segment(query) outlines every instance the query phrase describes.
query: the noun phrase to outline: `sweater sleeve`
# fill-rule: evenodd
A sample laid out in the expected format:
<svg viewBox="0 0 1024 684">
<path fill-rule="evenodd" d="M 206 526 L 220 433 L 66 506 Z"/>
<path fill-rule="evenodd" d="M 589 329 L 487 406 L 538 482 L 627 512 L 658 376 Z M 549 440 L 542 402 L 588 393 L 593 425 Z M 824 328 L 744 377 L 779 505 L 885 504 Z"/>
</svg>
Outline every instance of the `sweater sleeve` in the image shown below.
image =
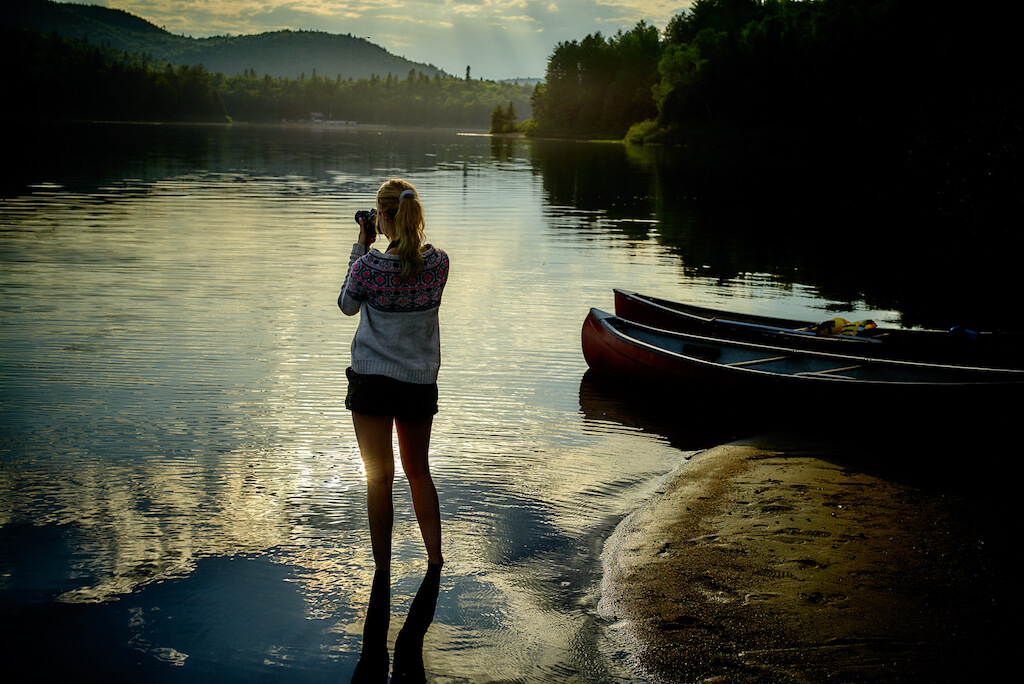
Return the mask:
<svg viewBox="0 0 1024 684">
<path fill-rule="evenodd" d="M 366 298 L 366 292 L 359 281 L 351 277 L 352 269 L 357 260 L 368 251 L 362 243 L 355 243 L 352 248 L 344 282 L 338 298 L 338 305 L 342 312 L 350 316 L 359 312 L 362 303 Z"/>
</svg>

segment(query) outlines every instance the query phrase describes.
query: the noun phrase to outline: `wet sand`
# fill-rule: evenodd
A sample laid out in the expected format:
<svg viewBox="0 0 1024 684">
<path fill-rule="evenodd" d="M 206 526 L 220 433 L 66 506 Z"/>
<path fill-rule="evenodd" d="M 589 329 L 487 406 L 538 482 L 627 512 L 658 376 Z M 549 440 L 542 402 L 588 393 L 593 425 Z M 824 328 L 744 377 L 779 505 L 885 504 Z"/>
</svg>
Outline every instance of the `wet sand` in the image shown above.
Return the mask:
<svg viewBox="0 0 1024 684">
<path fill-rule="evenodd" d="M 601 611 L 635 658 L 635 666 L 653 682 L 978 681 L 1003 670 L 1010 640 L 1016 641 L 1016 623 L 1000 620 L 1015 614 L 1017 590 L 1009 581 L 1009 510 L 995 494 L 978 496 L 975 489 L 918 482 L 837 457 L 835 444 L 777 434 L 728 444 L 699 452 L 672 474 L 649 503 L 622 522 L 605 546 Z M 962 454 L 964 471 L 979 469 L 982 455 Z M 881 459 L 911 457 L 895 445 Z M 1012 474 L 999 467 L 994 474 L 1005 480 Z"/>
</svg>

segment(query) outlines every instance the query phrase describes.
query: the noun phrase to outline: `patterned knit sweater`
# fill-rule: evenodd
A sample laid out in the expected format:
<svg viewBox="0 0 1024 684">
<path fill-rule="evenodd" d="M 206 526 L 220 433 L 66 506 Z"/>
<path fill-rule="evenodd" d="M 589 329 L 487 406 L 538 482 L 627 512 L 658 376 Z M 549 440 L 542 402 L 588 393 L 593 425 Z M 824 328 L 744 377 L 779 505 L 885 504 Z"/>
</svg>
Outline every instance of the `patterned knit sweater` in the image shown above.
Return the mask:
<svg viewBox="0 0 1024 684">
<path fill-rule="evenodd" d="M 355 243 L 351 252 L 348 272 L 338 299 L 338 305 L 347 316 L 362 311 L 361 318 L 351 345 L 351 366 L 356 373 L 383 375 L 402 381 L 423 384 L 436 383 L 440 362 L 440 346 L 438 310 L 448 275 L 449 261 L 446 253 L 429 245 L 423 254 L 424 269 L 410 280 L 403 281 L 400 276 L 401 266 L 400 257 L 371 249 L 368 254 L 363 244 Z"/>
</svg>

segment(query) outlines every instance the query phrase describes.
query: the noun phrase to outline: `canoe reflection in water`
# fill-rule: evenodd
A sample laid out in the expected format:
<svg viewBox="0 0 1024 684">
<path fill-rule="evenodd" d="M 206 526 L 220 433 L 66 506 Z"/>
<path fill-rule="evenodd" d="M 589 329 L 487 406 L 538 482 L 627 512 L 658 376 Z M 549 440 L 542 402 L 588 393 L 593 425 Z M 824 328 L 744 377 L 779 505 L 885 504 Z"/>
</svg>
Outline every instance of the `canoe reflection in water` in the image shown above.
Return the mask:
<svg viewBox="0 0 1024 684">
<path fill-rule="evenodd" d="M 422 651 L 425 634 L 433 620 L 440 588 L 440 566 L 430 565 L 412 602 L 405 622 L 396 640 L 391 682 L 426 682 Z M 386 570 L 378 570 L 374 575 L 363 635 L 362 651 L 352 679 L 352 683 L 388 682 L 389 665 L 387 642 L 390 620 L 390 573 Z"/>
</svg>

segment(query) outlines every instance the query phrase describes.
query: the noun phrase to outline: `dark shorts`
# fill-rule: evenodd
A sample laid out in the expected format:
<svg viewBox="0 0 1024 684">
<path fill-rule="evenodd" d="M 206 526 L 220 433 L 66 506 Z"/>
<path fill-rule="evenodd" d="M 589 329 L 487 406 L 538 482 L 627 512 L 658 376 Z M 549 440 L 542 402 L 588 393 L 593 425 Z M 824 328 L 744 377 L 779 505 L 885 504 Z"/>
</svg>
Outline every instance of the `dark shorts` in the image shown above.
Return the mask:
<svg viewBox="0 0 1024 684">
<path fill-rule="evenodd" d="M 356 413 L 377 416 L 392 416 L 400 419 L 411 420 L 424 419 L 432 416 L 438 412 L 437 400 L 438 394 L 437 383 L 419 384 L 400 381 L 386 376 L 357 374 L 350 366 L 346 371 L 348 386 L 345 403 L 346 408 Z"/>
</svg>

